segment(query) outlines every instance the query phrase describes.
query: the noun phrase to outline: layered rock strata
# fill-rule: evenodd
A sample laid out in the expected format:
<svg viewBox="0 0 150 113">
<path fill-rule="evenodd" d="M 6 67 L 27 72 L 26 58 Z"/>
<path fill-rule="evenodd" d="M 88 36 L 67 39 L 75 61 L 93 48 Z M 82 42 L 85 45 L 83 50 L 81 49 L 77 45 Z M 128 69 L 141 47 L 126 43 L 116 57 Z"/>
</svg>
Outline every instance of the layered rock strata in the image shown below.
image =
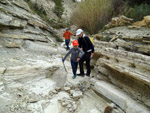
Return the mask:
<svg viewBox="0 0 150 113">
<path fill-rule="evenodd" d="M 149 33 L 150 33 L 148 28 L 140 28 L 140 30 L 134 29 L 129 29 L 126 27 L 119 27 L 117 28 L 109 29 L 103 32 L 103 37 L 107 36 L 111 37 L 109 38 L 115 37 L 115 39 L 111 40 L 112 42 L 95 41 L 96 50 L 95 57 L 95 61 L 96 65 L 94 69 L 97 73 L 97 78 L 101 77 L 98 75 L 103 75 L 103 77 L 108 78 L 108 82 L 109 81 L 117 86 L 128 94 L 134 99 L 138 102 L 148 107 L 149 109 L 150 105 L 150 89 L 150 76 L 149 78 L 150 72 L 150 65 L 149 60 L 150 62 L 149 51 L 149 44 L 144 42 L 145 38 L 144 37 L 148 37 Z M 140 42 L 138 37 L 141 37 Z"/>
</svg>

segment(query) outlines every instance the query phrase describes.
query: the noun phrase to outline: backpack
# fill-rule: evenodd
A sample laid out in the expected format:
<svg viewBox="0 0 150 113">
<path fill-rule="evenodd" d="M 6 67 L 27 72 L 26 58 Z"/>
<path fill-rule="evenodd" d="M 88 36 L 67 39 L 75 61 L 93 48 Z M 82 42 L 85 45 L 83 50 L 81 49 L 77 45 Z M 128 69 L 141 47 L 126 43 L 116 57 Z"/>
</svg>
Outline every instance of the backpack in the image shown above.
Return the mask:
<svg viewBox="0 0 150 113">
<path fill-rule="evenodd" d="M 94 41 L 92 37 L 89 37 L 90 40 L 94 47 Z"/>
<path fill-rule="evenodd" d="M 88 37 L 93 45 L 94 47 L 94 41 L 92 37 Z M 83 38 L 86 43 L 88 42 Z"/>
</svg>

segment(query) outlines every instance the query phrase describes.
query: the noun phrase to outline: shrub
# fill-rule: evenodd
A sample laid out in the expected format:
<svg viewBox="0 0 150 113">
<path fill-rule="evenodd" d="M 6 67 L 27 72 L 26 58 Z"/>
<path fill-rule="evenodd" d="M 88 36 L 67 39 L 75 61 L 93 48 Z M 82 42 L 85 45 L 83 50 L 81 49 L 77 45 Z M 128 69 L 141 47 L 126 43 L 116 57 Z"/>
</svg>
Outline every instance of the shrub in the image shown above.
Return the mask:
<svg viewBox="0 0 150 113">
<path fill-rule="evenodd" d="M 150 4 L 150 0 L 125 0 L 123 1 L 127 1 L 126 2 L 128 5 L 133 7 L 135 5 L 146 4 Z"/>
<path fill-rule="evenodd" d="M 126 7 L 126 3 L 122 0 L 112 0 L 113 14 L 113 16 L 116 16 L 122 13 L 122 12 L 125 8 Z"/>
<path fill-rule="evenodd" d="M 146 4 L 143 4 L 139 5 L 134 5 L 134 6 L 131 11 L 126 11 L 131 13 L 126 13 L 125 15 L 131 18 L 132 18 L 137 21 L 140 20 L 142 20 L 144 16 L 149 15 L 150 15 L 150 5 Z"/>
<path fill-rule="evenodd" d="M 36 2 L 34 5 L 30 0 L 25 0 L 32 11 L 37 14 L 44 19 L 46 19 L 47 15 L 45 10 L 42 5 L 40 8 L 39 8 Z"/>
<path fill-rule="evenodd" d="M 72 18 L 71 19 L 72 23 L 77 25 L 77 26 L 82 28 L 86 30 L 91 34 L 98 32 L 100 28 L 102 28 L 107 22 L 108 24 L 108 22 L 112 16 L 112 10 L 113 10 L 111 5 L 111 1 L 109 0 L 87 0 L 84 2 L 80 3 L 78 8 L 77 9 L 73 14 Z"/>
<path fill-rule="evenodd" d="M 54 12 L 57 16 L 61 18 L 62 15 L 64 11 L 64 6 L 63 8 L 62 0 L 54 0 L 55 4 Z"/>
</svg>

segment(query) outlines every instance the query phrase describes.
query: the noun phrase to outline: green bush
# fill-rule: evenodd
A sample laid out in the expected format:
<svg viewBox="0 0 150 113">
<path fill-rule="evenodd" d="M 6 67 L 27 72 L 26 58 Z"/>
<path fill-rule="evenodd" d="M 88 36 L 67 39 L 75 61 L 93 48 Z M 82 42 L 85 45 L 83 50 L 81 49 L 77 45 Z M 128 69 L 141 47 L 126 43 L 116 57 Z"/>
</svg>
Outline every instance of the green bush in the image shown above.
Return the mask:
<svg viewBox="0 0 150 113">
<path fill-rule="evenodd" d="M 127 16 L 134 19 L 134 20 L 139 21 L 137 20 L 142 20 L 144 16 L 150 15 L 150 5 L 146 4 L 143 4 L 139 5 L 134 5 L 134 6 L 131 11 L 131 7 L 126 13 L 125 11 L 125 16 Z M 129 10 L 130 10 L 130 11 L 129 12 Z"/>
<path fill-rule="evenodd" d="M 84 2 L 80 3 L 78 8 L 77 9 L 73 14 L 72 18 L 71 19 L 72 23 L 77 25 L 77 26 L 86 30 L 91 34 L 96 33 L 106 24 L 109 22 L 112 16 L 112 13 L 113 9 L 111 3 L 111 1 L 109 0 L 87 0 Z"/>
<path fill-rule="evenodd" d="M 64 6 L 63 8 L 62 0 L 54 0 L 55 4 L 54 12 L 57 16 L 61 18 L 62 15 L 64 11 Z"/>
<path fill-rule="evenodd" d="M 40 9 L 37 4 L 33 4 L 30 0 L 25 0 L 32 11 L 37 14 L 44 19 L 46 19 L 47 15 L 45 10 L 41 5 Z"/>
<path fill-rule="evenodd" d="M 150 4 L 150 0 L 122 0 L 125 1 L 128 5 L 133 7 L 135 5 L 146 4 Z"/>
</svg>

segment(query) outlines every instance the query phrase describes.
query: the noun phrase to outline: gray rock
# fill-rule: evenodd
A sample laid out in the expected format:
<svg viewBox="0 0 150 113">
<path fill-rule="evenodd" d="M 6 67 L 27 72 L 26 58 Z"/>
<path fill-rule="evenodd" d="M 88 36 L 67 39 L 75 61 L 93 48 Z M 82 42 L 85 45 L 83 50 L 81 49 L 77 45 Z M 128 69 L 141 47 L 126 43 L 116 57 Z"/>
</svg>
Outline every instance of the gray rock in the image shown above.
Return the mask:
<svg viewBox="0 0 150 113">
<path fill-rule="evenodd" d="M 71 88 L 69 87 L 64 87 L 64 90 L 68 92 L 69 92 Z"/>
<path fill-rule="evenodd" d="M 1 44 L 6 47 L 13 48 L 21 48 L 23 46 L 24 42 L 22 39 L 17 39 L 7 38 L 1 37 L 1 41 L 0 44 Z"/>
<path fill-rule="evenodd" d="M 62 102 L 62 106 L 65 107 L 69 104 L 66 102 Z"/>
<path fill-rule="evenodd" d="M 53 95 L 54 94 L 55 94 L 59 93 L 55 90 L 52 90 Z"/>
<path fill-rule="evenodd" d="M 55 89 L 57 92 L 61 91 L 61 88 L 60 87 L 56 87 Z"/>
<path fill-rule="evenodd" d="M 69 104 L 65 107 L 70 108 L 73 106 L 70 104 Z"/>
<path fill-rule="evenodd" d="M 65 71 L 61 71 L 64 70 L 62 68 L 58 68 L 58 69 L 52 76 L 52 81 L 53 79 L 56 83 L 57 87 L 63 87 L 66 82 L 67 78 L 67 73 Z"/>
<path fill-rule="evenodd" d="M 0 68 L 0 74 L 4 74 L 4 73 L 6 69 L 7 68 L 1 67 Z"/>
<path fill-rule="evenodd" d="M 83 95 L 81 91 L 74 91 L 73 94 L 73 99 L 76 100 L 77 100 L 83 97 Z"/>
<path fill-rule="evenodd" d="M 56 50 L 53 46 L 52 48 L 49 44 L 42 43 L 44 44 L 40 43 L 42 44 L 36 43 L 31 42 L 33 41 L 25 41 L 24 48 L 27 49 L 27 50 L 38 54 L 38 53 L 41 54 L 41 53 L 49 55 L 56 54 L 57 52 L 57 48 Z"/>
</svg>

